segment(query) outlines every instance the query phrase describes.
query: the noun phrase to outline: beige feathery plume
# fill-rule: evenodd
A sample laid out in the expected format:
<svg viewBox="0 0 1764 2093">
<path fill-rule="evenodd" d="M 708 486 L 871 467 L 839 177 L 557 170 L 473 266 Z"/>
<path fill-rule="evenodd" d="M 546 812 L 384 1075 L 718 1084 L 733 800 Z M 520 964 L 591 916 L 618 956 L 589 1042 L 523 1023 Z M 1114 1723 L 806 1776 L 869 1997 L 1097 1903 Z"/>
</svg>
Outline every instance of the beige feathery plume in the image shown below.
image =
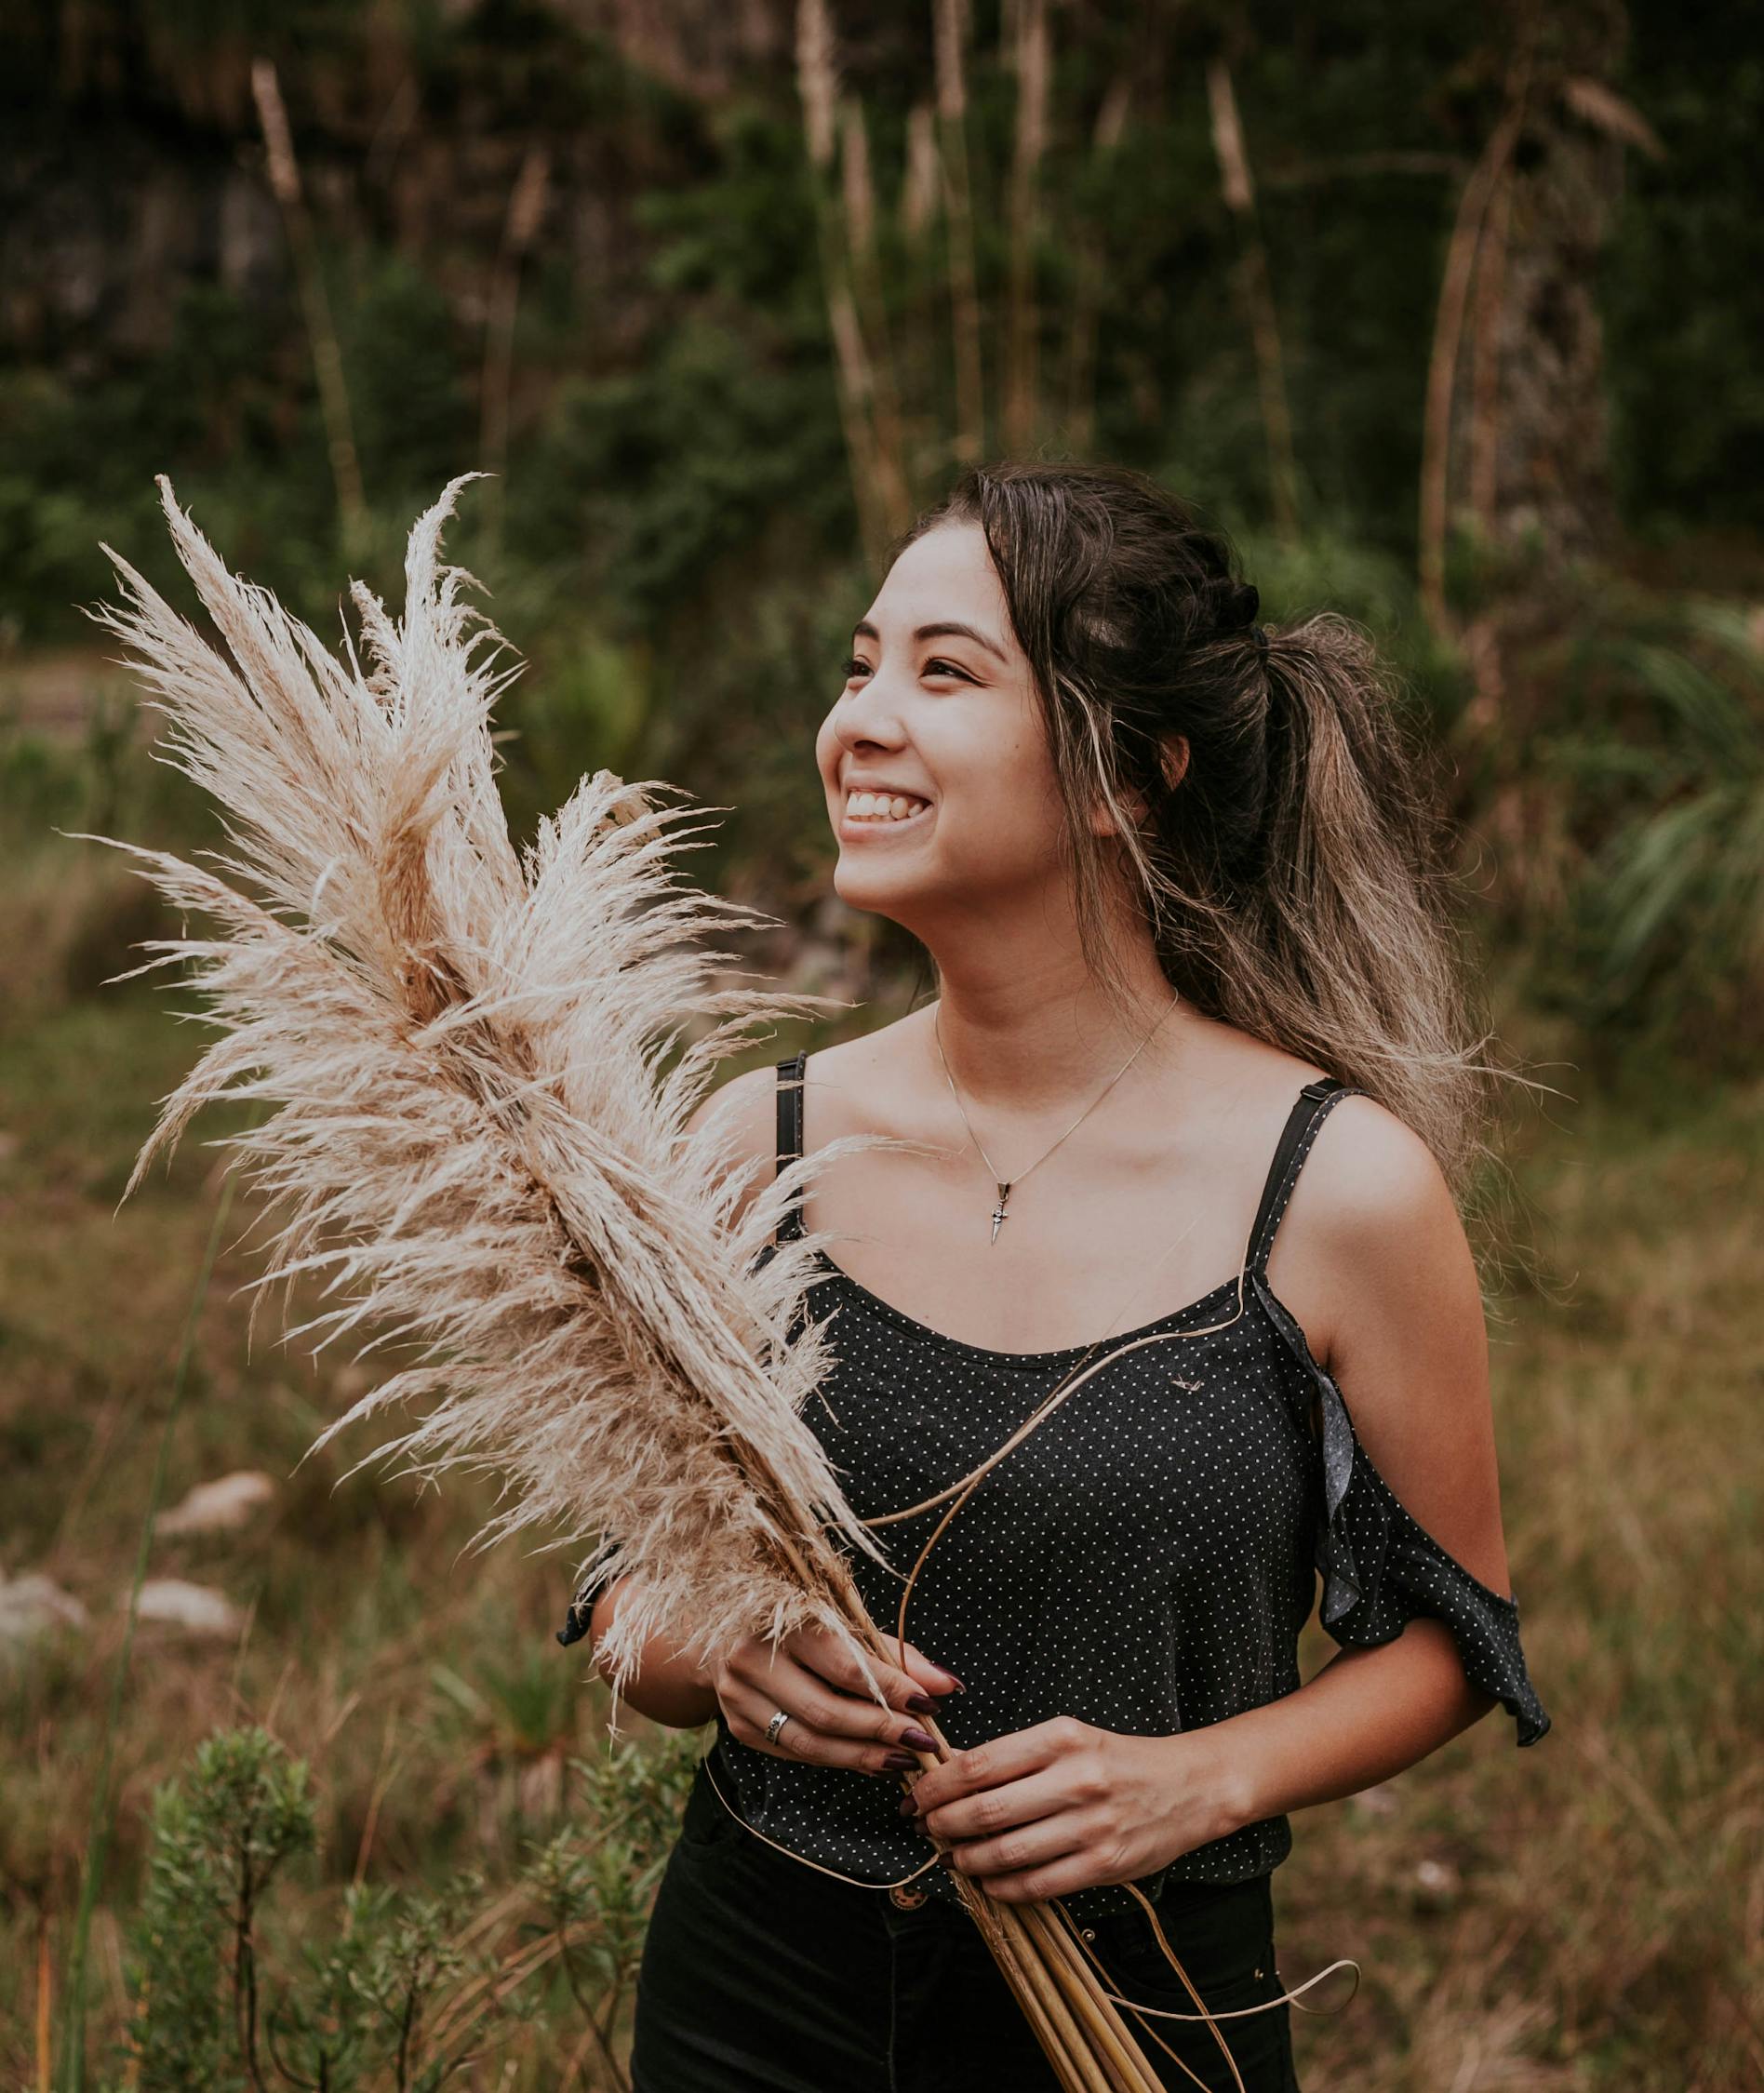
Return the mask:
<svg viewBox="0 0 1764 2093">
<path fill-rule="evenodd" d="M 258 1287 L 314 1272 L 343 1302 L 287 1334 L 322 1333 L 313 1349 L 371 1323 L 375 1346 L 408 1340 L 416 1355 L 327 1428 L 314 1447 L 366 1414 L 406 1402 L 427 1406 L 419 1422 L 355 1464 L 402 1454 L 424 1476 L 453 1466 L 502 1474 L 504 1503 L 474 1540 L 552 1526 L 634 1583 L 596 1653 L 618 1689 L 654 1633 L 703 1656 L 744 1633 L 778 1636 L 813 1621 L 839 1635 L 881 1699 L 838 1544 L 888 1558 L 848 1505 L 801 1408 L 825 1372 L 821 1324 L 798 1320 L 819 1233 L 784 1241 L 757 1261 L 791 1195 L 837 1154 L 901 1140 L 851 1135 L 782 1170 L 737 1217 L 742 1184 L 714 1115 L 685 1127 L 717 1063 L 763 1026 L 837 1003 L 825 997 L 713 985 L 705 933 L 772 919 L 686 886 L 672 868 L 685 812 L 600 769 L 517 851 L 496 789 L 489 709 L 514 672 L 493 667 L 504 642 L 460 593 L 472 578 L 439 563 L 440 531 L 463 479 L 454 481 L 410 534 L 402 619 L 355 584 L 368 671 L 348 641 L 340 659 L 265 593 L 230 571 L 158 479 L 175 545 L 227 652 L 211 646 L 110 547 L 126 602 L 92 614 L 126 643 L 127 666 L 168 721 L 168 758 L 220 803 L 233 854 L 203 852 L 220 873 L 112 837 L 174 906 L 211 918 L 218 935 L 151 940 L 144 971 L 186 962 L 222 1033 L 167 1100 L 124 1193 L 208 1100 L 266 1100 L 274 1113 L 227 1141 L 280 1219 Z M 665 1067 L 686 1020 L 715 1020 Z"/>
<path fill-rule="evenodd" d="M 513 672 L 493 670 L 501 635 L 460 597 L 470 577 L 439 562 L 440 531 L 463 479 L 454 481 L 410 534 L 402 619 L 355 585 L 367 660 L 334 656 L 268 593 L 228 571 L 159 479 L 174 544 L 227 651 L 212 647 L 108 546 L 126 600 L 95 612 L 167 722 L 167 757 L 220 802 L 232 853 L 204 852 L 219 872 L 108 836 L 175 907 L 207 915 L 218 934 L 151 940 L 140 973 L 185 963 L 220 1033 L 164 1104 L 123 1196 L 203 1104 L 225 1096 L 274 1108 L 223 1141 L 278 1220 L 256 1289 L 312 1273 L 342 1302 L 286 1333 L 327 1343 L 368 1324 L 378 1330 L 357 1353 L 403 1340 L 416 1354 L 319 1435 L 398 1403 L 427 1405 L 418 1422 L 355 1465 L 402 1453 L 421 1475 L 459 1468 L 501 1473 L 506 1503 L 474 1536 L 477 1546 L 536 1525 L 593 1544 L 588 1566 L 634 1579 L 595 1653 L 618 1692 L 656 1634 L 692 1654 L 813 1623 L 832 1631 L 885 1705 L 873 1658 L 895 1656 L 849 1579 L 848 1543 L 892 1566 L 847 1502 L 803 1411 L 831 1363 L 804 1294 L 830 1230 L 769 1243 L 791 1198 L 836 1158 L 865 1149 L 928 1150 L 904 1137 L 851 1134 L 784 1166 L 751 1194 L 715 1113 L 687 1126 L 716 1064 L 761 1028 L 837 1000 L 715 983 L 705 933 L 772 919 L 687 886 L 672 868 L 684 814 L 600 769 L 517 851 L 496 789 L 488 713 Z M 1070 1919 L 1057 1905 L 1001 1903 L 958 1874 L 958 1892 L 1067 2093 L 1156 2093 L 1160 2085 Z M 668 1060 L 689 1020 L 709 1027 Z"/>
</svg>

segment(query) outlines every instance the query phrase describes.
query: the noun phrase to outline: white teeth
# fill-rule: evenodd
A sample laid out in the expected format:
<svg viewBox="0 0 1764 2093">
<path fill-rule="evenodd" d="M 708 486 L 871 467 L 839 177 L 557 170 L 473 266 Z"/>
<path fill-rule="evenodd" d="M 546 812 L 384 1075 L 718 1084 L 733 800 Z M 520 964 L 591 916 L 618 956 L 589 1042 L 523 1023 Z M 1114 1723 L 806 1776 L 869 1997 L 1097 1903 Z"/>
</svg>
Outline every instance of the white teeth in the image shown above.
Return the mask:
<svg viewBox="0 0 1764 2093">
<path fill-rule="evenodd" d="M 901 794 L 888 795 L 866 792 L 854 792 L 848 796 L 847 812 L 849 818 L 884 821 L 906 819 L 922 811 L 930 803 Z"/>
</svg>

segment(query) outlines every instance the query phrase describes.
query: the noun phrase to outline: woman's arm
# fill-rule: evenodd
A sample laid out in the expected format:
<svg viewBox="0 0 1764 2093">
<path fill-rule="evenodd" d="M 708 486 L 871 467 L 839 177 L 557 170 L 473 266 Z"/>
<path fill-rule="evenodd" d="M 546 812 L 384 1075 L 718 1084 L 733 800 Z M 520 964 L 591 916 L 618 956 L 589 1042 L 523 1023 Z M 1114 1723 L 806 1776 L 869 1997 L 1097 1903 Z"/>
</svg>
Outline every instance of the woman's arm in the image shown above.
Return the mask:
<svg viewBox="0 0 1764 2093">
<path fill-rule="evenodd" d="M 665 1727 L 694 1728 L 712 1722 L 717 1713 L 718 1701 L 706 1678 L 702 1662 L 688 1661 L 657 1637 L 644 1645 L 637 1670 L 620 1697 L 641 1713 Z M 618 1578 L 597 1596 L 590 1617 L 590 1648 L 595 1648 L 616 1617 L 622 1589 L 632 1580 L 628 1575 Z M 604 1680 L 608 1675 L 596 1661 L 596 1672 Z"/>
<path fill-rule="evenodd" d="M 1343 1100 L 1319 1133 L 1270 1257 L 1268 1283 L 1309 1333 L 1313 1350 L 1339 1384 L 1365 1452 L 1411 1516 L 1477 1578 L 1500 1593 L 1509 1589 L 1490 1398 L 1487 1329 L 1474 1261 L 1450 1192 L 1424 1142 L 1370 1099 Z M 1414 1619 L 1393 1644 L 1342 1651 L 1296 1693 L 1214 1726 L 1240 1783 L 1234 1811 L 1244 1823 L 1356 1793 L 1424 1757 L 1496 1706 L 1493 1697 L 1469 1686 L 1450 1633 L 1438 1620 Z"/>
<path fill-rule="evenodd" d="M 1438 1620 L 1411 1620 L 1395 1642 L 1379 1647 L 1342 1651 L 1293 1694 L 1193 1734 L 1210 1738 L 1220 1755 L 1221 1781 L 1232 1798 L 1223 1820 L 1225 1830 L 1353 1794 L 1393 1776 L 1430 1754 L 1496 1705 L 1494 1698 L 1468 1686 L 1452 1637 Z"/>
</svg>

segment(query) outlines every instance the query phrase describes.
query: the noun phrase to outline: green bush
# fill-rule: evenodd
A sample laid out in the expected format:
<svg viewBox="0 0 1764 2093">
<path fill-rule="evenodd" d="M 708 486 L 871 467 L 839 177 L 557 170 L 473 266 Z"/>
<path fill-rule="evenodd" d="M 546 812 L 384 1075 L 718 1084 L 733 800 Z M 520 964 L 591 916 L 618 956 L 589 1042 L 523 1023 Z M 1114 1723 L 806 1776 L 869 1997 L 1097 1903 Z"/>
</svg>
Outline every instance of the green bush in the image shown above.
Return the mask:
<svg viewBox="0 0 1764 2093">
<path fill-rule="evenodd" d="M 1703 1060 L 1750 1043 L 1764 1014 L 1764 663 L 1755 614 L 1730 604 L 1690 600 L 1625 606 L 1614 600 L 1576 636 L 1559 707 L 1535 754 L 1542 789 L 1565 800 L 1572 847 L 1558 936 L 1542 938 L 1533 952 L 1532 990 L 1541 1005 L 1569 1013 L 1597 1040 L 1693 1049 Z"/>
<path fill-rule="evenodd" d="M 200 1745 L 189 1772 L 156 1791 L 144 1891 L 128 1933 L 129 2025 L 115 2085 L 149 2093 L 242 2093 L 275 2083 L 341 2093 L 432 2093 L 489 2042 L 536 2021 L 548 2053 L 565 2040 L 584 2044 L 595 2064 L 585 2083 L 623 2093 L 620 2020 L 631 1994 L 656 1883 L 674 1838 L 701 1741 L 695 1731 L 609 1744 L 603 1759 L 571 1762 L 584 1804 L 575 1823 L 529 1846 L 512 1886 L 493 1890 L 477 1870 L 456 1871 L 428 1889 L 359 1881 L 272 1910 L 292 1863 L 315 1856 L 318 1817 L 309 1769 L 260 1727 L 216 1734 Z M 585 2025 L 575 2036 L 550 2022 L 574 2017 Z"/>
</svg>

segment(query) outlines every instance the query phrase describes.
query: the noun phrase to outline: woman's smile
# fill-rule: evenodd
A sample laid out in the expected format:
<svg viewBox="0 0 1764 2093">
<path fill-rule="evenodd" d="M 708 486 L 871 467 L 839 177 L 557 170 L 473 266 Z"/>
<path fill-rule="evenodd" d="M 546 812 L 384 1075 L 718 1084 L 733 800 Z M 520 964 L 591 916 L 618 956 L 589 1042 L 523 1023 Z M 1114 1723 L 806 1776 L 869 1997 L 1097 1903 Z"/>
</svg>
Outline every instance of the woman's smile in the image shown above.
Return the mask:
<svg viewBox="0 0 1764 2093">
<path fill-rule="evenodd" d="M 902 794 L 886 795 L 863 792 L 849 793 L 843 803 L 836 833 L 842 840 L 862 837 L 865 839 L 919 828 L 931 811 L 931 803 Z"/>
</svg>

